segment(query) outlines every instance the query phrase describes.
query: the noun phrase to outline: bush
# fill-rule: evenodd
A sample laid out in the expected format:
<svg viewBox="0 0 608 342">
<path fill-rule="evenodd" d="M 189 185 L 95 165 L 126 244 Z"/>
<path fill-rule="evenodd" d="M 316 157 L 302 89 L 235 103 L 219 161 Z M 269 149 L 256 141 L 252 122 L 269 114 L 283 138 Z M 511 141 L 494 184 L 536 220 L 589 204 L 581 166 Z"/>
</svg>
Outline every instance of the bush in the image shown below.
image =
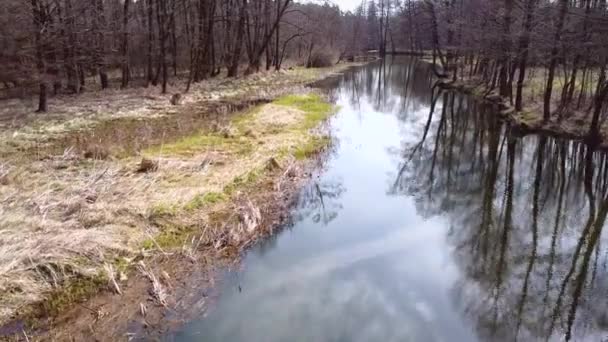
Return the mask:
<svg viewBox="0 0 608 342">
<path fill-rule="evenodd" d="M 334 59 L 332 55 L 328 53 L 318 51 L 320 52 L 317 52 L 313 53 L 308 62 L 307 67 L 310 68 L 319 68 L 332 66 L 334 63 Z"/>
</svg>

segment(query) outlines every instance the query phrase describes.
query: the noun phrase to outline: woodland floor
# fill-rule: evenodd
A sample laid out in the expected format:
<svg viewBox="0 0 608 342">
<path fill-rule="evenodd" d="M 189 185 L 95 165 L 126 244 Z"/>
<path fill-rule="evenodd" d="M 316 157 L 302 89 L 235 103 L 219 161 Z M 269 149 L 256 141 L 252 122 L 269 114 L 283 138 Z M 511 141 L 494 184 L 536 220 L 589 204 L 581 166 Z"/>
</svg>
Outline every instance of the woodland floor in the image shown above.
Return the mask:
<svg viewBox="0 0 608 342">
<path fill-rule="evenodd" d="M 195 85 L 178 106 L 169 104 L 170 95 L 158 95 L 158 89 L 109 90 L 50 99 L 48 114 L 32 114 L 29 104 L 15 100 L 2 107 L 0 129 L 0 316 L 0 337 L 36 340 L 69 340 L 74 339 L 125 340 L 133 336 L 158 333 L 203 311 L 208 302 L 207 289 L 213 285 L 213 270 L 217 267 L 235 264 L 243 249 L 260 237 L 271 233 L 284 220 L 298 185 L 307 178 L 315 155 L 329 145 L 330 139 L 319 126 L 335 109 L 323 97 L 303 85 L 329 77 L 353 64 L 346 64 L 326 69 L 299 69 L 255 75 L 242 79 L 215 79 Z"/>
</svg>

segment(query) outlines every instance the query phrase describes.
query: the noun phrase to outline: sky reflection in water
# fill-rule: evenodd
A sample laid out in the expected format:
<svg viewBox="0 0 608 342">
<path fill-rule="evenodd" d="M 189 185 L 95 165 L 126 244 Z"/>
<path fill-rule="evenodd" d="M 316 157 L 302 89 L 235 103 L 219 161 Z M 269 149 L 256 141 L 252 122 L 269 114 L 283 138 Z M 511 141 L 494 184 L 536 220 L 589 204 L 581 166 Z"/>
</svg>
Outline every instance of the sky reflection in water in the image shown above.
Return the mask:
<svg viewBox="0 0 608 342">
<path fill-rule="evenodd" d="M 190 323 L 165 339 L 172 341 L 505 341 L 555 340 L 598 341 L 608 336 L 606 257 L 603 228 L 608 207 L 605 157 L 578 143 L 535 137 L 519 138 L 499 123 L 487 108 L 459 95 L 432 90 L 432 78 L 425 66 L 413 60 L 405 59 L 374 64 L 345 75 L 329 92 L 341 109 L 331 122 L 337 143 L 322 173 L 303 190 L 293 214 L 295 225 L 251 250 L 246 257 L 244 271 L 227 273 L 218 302 L 205 317 Z"/>
</svg>

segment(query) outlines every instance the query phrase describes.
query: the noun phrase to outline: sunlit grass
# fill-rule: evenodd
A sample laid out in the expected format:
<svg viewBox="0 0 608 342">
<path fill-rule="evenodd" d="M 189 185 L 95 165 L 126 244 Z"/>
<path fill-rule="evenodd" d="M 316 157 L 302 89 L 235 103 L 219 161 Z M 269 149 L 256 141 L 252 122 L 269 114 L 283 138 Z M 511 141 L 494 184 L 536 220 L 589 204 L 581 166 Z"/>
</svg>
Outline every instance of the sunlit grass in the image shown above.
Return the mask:
<svg viewBox="0 0 608 342">
<path fill-rule="evenodd" d="M 185 156 L 189 156 L 209 150 L 222 150 L 236 152 L 239 154 L 245 154 L 251 151 L 252 148 L 250 144 L 241 142 L 238 137 L 225 137 L 219 134 L 208 134 L 200 133 L 184 137 L 172 143 L 152 147 L 144 150 L 143 153 L 147 155 L 157 156 L 158 155 L 168 156 L 172 155 Z"/>
<path fill-rule="evenodd" d="M 308 141 L 304 144 L 296 148 L 293 154 L 296 159 L 301 160 L 308 158 L 314 155 L 322 150 L 330 144 L 330 138 L 325 136 L 321 137 L 313 137 Z"/>
<path fill-rule="evenodd" d="M 196 196 L 185 205 L 184 208 L 187 211 L 193 211 L 205 207 L 206 205 L 210 205 L 219 203 L 227 199 L 226 195 L 222 193 L 214 192 L 209 192 L 204 194 L 200 194 Z"/>
<path fill-rule="evenodd" d="M 336 111 L 337 107 L 330 103 L 326 102 L 322 97 L 316 94 L 312 94 L 308 95 L 288 95 L 280 98 L 273 102 L 273 104 L 291 107 L 301 110 L 306 114 L 301 126 L 304 129 L 311 129 L 317 126 L 321 122 L 325 120 Z"/>
<path fill-rule="evenodd" d="M 152 238 L 145 239 L 141 247 L 146 250 L 151 250 L 159 247 L 163 249 L 169 249 L 183 246 L 184 242 L 191 238 L 198 231 L 193 227 L 187 227 L 175 225 L 168 225 L 163 227 L 161 231 Z"/>
</svg>

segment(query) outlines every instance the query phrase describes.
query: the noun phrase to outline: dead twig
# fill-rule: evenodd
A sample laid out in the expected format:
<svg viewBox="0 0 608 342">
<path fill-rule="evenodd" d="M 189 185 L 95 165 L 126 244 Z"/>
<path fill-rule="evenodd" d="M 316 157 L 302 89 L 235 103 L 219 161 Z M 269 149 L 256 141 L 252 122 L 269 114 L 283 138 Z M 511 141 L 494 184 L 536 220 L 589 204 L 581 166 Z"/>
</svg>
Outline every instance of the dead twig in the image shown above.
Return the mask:
<svg viewBox="0 0 608 342">
<path fill-rule="evenodd" d="M 171 253 L 169 253 L 163 250 L 162 248 L 158 243 L 154 237 L 148 232 L 150 231 L 146 231 L 146 233 L 151 240 L 161 253 L 166 256 L 169 255 L 173 254 Z"/>
<path fill-rule="evenodd" d="M 30 340 L 27 334 L 23 328 L 22 329 L 22 333 L 26 342 L 30 342 Z"/>
<path fill-rule="evenodd" d="M 279 192 L 281 191 L 281 188 L 284 181 L 287 177 L 288 176 L 293 173 L 294 172 L 292 172 L 295 165 L 295 163 L 293 160 L 286 168 L 282 175 L 277 182 L 276 187 L 276 191 Z"/>
<path fill-rule="evenodd" d="M 115 273 L 113 267 L 111 264 L 105 263 L 104 267 L 108 276 L 109 281 L 115 290 L 117 294 L 122 295 L 122 292 L 116 280 L 116 271 Z"/>
<path fill-rule="evenodd" d="M 168 295 L 166 291 L 159 280 L 152 271 L 147 267 L 143 261 L 140 261 L 138 266 L 140 271 L 149 279 L 152 284 L 152 294 L 153 296 L 161 306 L 167 306 L 167 299 Z"/>
</svg>

